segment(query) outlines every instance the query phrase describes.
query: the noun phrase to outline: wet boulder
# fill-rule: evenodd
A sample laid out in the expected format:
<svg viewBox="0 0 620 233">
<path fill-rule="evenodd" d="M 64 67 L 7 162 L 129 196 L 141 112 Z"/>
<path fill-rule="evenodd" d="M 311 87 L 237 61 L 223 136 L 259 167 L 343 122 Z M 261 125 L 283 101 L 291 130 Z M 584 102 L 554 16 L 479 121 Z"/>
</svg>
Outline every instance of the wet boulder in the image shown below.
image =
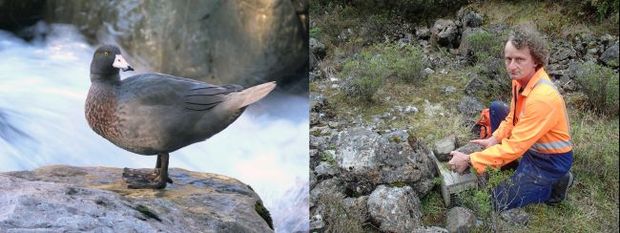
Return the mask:
<svg viewBox="0 0 620 233">
<path fill-rule="evenodd" d="M 290 75 L 301 72 L 308 63 L 308 44 L 303 27 L 292 1 L 287 0 L 199 1 L 126 1 L 122 0 L 102 1 L 78 1 L 60 0 L 47 2 L 46 19 L 50 22 L 70 23 L 75 25 L 95 43 L 116 43 L 125 50 L 126 58 L 140 71 L 152 71 L 171 74 L 216 83 L 236 83 L 247 86 L 271 80 L 282 81 L 305 80 L 306 76 Z"/>
</svg>

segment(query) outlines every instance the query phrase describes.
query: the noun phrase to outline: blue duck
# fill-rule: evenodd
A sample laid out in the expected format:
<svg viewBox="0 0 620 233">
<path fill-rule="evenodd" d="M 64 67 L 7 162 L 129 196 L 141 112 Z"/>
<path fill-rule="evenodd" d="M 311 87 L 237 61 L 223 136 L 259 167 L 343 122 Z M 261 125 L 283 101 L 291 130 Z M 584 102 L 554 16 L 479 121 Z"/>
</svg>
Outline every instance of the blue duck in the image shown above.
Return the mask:
<svg viewBox="0 0 620 233">
<path fill-rule="evenodd" d="M 225 85 L 219 86 L 181 77 L 157 73 L 146 73 L 133 76 L 120 80 L 119 70 L 128 71 L 134 70 L 121 55 L 120 49 L 113 45 L 102 45 L 95 51 L 90 68 L 90 76 L 91 84 L 85 105 L 85 115 L 89 125 L 95 132 L 117 146 L 134 153 L 142 155 L 158 155 L 154 173 L 142 173 L 138 170 L 125 168 L 123 176 L 128 184 L 128 188 L 140 189 L 144 188 L 161 189 L 165 188 L 167 183 L 173 183 L 168 174 L 169 153 L 191 144 L 205 140 L 223 130 L 240 116 L 247 106 L 263 98 L 275 88 L 275 82 L 269 82 L 245 89 L 238 85 Z"/>
</svg>

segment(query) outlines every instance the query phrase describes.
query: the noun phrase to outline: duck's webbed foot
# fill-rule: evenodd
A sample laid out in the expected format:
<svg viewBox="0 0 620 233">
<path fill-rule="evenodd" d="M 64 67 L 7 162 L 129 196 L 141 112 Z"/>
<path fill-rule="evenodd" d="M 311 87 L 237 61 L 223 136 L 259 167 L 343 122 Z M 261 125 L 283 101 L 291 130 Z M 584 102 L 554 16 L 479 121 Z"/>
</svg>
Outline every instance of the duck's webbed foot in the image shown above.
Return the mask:
<svg viewBox="0 0 620 233">
<path fill-rule="evenodd" d="M 144 178 L 133 179 L 133 178 L 124 180 L 128 183 L 127 188 L 132 189 L 163 189 L 166 187 L 167 183 L 167 178 L 163 179 L 159 176 L 155 176 L 157 177 L 142 179 Z"/>
<path fill-rule="evenodd" d="M 129 183 L 129 182 L 133 183 L 134 182 L 146 182 L 150 181 L 154 179 L 159 175 L 159 171 L 154 171 L 152 172 L 146 171 L 143 169 L 137 169 L 125 168 L 124 167 L 122 176 L 125 181 Z"/>
<path fill-rule="evenodd" d="M 153 172 L 143 171 L 145 170 L 136 169 L 124 168 L 122 177 L 128 185 L 127 187 L 130 189 L 164 189 L 168 183 L 172 183 L 172 180 L 168 176 L 168 153 L 164 154 L 159 154 L 156 168 Z"/>
</svg>

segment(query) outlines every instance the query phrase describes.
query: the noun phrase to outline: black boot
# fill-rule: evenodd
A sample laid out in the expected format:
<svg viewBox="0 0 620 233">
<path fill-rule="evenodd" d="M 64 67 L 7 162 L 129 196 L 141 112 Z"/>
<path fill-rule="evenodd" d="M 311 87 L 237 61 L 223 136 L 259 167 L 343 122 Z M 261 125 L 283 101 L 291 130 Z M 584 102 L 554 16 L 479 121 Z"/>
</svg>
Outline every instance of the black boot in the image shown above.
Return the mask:
<svg viewBox="0 0 620 233">
<path fill-rule="evenodd" d="M 573 173 L 569 171 L 569 172 L 557 181 L 552 187 L 551 195 L 550 199 L 545 202 L 549 205 L 556 205 L 560 203 L 562 201 L 566 199 L 568 191 L 569 188 L 572 187 L 574 179 Z"/>
</svg>

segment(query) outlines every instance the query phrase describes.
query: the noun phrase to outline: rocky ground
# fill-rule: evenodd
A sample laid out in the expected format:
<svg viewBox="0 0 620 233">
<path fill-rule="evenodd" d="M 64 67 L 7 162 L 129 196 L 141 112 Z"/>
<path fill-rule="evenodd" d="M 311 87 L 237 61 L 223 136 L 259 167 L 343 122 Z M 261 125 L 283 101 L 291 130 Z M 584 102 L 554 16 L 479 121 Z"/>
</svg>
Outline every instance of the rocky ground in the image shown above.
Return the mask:
<svg viewBox="0 0 620 233">
<path fill-rule="evenodd" d="M 497 78 L 498 73 L 458 73 L 471 63 L 471 51 L 465 39 L 474 32 L 485 31 L 499 37 L 510 28 L 505 24 L 483 25 L 484 16 L 476 11 L 464 8 L 458 12 L 455 19 L 437 19 L 431 28 L 387 24 L 386 28 L 397 28 L 375 43 L 415 44 L 423 48 L 425 59 L 429 61 L 424 71 L 437 77 L 448 76 L 452 73 L 466 78 L 463 86 L 444 85 L 437 88 L 434 94 L 441 97 L 457 93 L 460 98 L 453 105 L 432 101 L 432 96 L 421 96 L 418 103 L 400 102 L 384 92 L 370 105 L 343 103 L 342 88 L 343 82 L 338 69 L 346 59 L 343 53 L 350 38 L 361 38 L 370 26 L 359 24 L 343 30 L 334 40 L 336 51 L 328 51 L 328 47 L 317 38 L 310 38 L 311 121 L 310 132 L 310 188 L 311 228 L 313 232 L 334 232 L 341 226 L 357 224 L 362 228 L 347 228 L 367 232 L 465 232 L 482 223 L 471 210 L 456 206 L 448 209 L 444 226 L 423 226 L 420 199 L 437 188 L 433 189 L 437 183 L 437 172 L 429 158 L 430 150 L 443 157 L 451 150 L 466 143 L 462 137 L 451 136 L 427 142 L 415 131 L 415 127 L 406 127 L 412 117 L 420 115 L 427 119 L 452 114 L 462 115 L 470 126 L 486 101 L 476 94 L 482 89 L 488 88 L 491 82 L 509 81 Z M 547 70 L 563 94 L 580 90 L 574 79 L 576 63 L 593 62 L 613 69 L 618 73 L 618 36 L 607 35 L 595 36 L 590 33 L 581 33 L 568 40 L 549 38 L 552 53 Z M 527 225 L 528 214 L 518 209 L 501 214 L 502 223 L 510 225 Z M 367 114 L 367 108 L 379 108 L 374 105 L 382 105 L 380 109 Z M 311 30 L 318 24 L 311 22 Z M 358 52 L 360 48 L 347 48 Z"/>
<path fill-rule="evenodd" d="M 227 232 L 273 232 L 271 219 L 269 213 L 262 205 L 262 201 L 251 187 L 232 178 L 214 174 L 193 172 L 176 168 L 170 169 L 170 177 L 175 182 L 163 190 L 139 190 L 127 189 L 121 178 L 122 169 L 99 167 L 75 167 L 58 165 L 42 167 L 37 170 L 0 173 L 0 232 Z"/>
</svg>

